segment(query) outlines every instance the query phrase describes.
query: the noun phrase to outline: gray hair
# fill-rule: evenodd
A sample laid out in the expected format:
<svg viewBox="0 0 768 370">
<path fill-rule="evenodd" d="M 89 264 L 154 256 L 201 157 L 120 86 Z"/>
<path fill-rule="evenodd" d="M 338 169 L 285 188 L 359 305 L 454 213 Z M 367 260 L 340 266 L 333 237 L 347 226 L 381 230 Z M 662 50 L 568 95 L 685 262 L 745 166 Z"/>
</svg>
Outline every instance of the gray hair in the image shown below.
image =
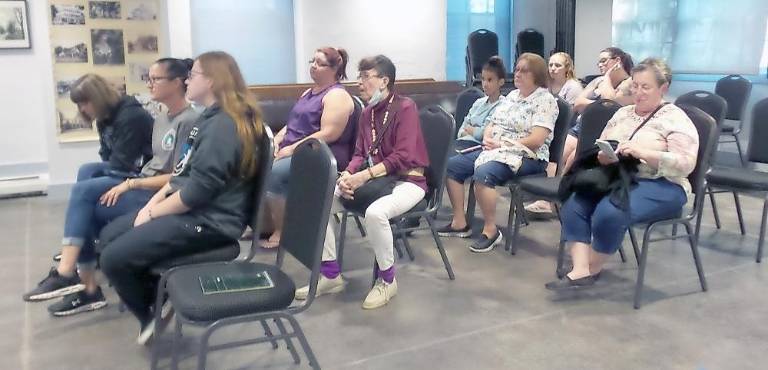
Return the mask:
<svg viewBox="0 0 768 370">
<path fill-rule="evenodd" d="M 661 59 L 651 57 L 645 59 L 642 61 L 632 69 L 632 74 L 640 72 L 648 71 L 652 71 L 658 84 L 658 86 L 662 86 L 665 82 L 671 84 L 672 80 L 672 73 L 670 68 L 666 62 Z"/>
</svg>

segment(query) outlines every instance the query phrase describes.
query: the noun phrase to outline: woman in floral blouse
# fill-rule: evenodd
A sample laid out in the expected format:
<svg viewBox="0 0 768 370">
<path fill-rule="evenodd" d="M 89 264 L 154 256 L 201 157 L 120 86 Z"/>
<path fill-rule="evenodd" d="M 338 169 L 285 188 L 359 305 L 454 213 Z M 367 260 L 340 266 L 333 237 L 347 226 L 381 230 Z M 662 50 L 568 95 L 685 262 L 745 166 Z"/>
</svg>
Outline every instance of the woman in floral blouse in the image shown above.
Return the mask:
<svg viewBox="0 0 768 370">
<path fill-rule="evenodd" d="M 511 92 L 491 116 L 484 132 L 482 148 L 452 157 L 448 163 L 448 174 L 447 188 L 454 214 L 451 223 L 439 229 L 440 235 L 466 237 L 471 236 L 471 229 L 462 210 L 464 206 L 464 181 L 471 177 L 475 182 L 475 194 L 484 217 L 484 226 L 481 236 L 469 247 L 472 252 L 488 252 L 501 242 L 501 234 L 495 223 L 496 206 L 498 195 L 494 187 L 504 184 L 513 177 L 529 175 L 544 172 L 549 158 L 549 144 L 552 138 L 552 132 L 558 113 L 557 101 L 546 87 L 549 79 L 546 61 L 536 54 L 524 53 L 519 58 L 514 73 L 514 83 L 518 89 Z"/>
<path fill-rule="evenodd" d="M 551 290 L 569 289 L 593 285 L 602 270 L 604 262 L 619 248 L 629 225 L 638 222 L 650 222 L 679 214 L 691 190 L 687 177 L 695 168 L 699 142 L 696 128 L 684 112 L 673 104 L 665 104 L 663 97 L 667 91 L 671 80 L 671 70 L 662 60 L 650 58 L 643 61 L 632 70 L 632 87 L 634 104 L 619 109 L 609 122 L 601 135 L 601 139 L 618 141 L 617 155 L 640 159 L 637 176 L 638 184 L 629 191 L 629 211 L 623 211 L 612 203 L 609 196 L 598 199 L 592 199 L 575 193 L 564 203 L 561 213 L 562 230 L 564 239 L 570 248 L 574 267 L 562 280 L 549 283 L 545 286 Z M 601 151 L 598 155 L 598 161 L 605 166 L 613 162 Z"/>
</svg>

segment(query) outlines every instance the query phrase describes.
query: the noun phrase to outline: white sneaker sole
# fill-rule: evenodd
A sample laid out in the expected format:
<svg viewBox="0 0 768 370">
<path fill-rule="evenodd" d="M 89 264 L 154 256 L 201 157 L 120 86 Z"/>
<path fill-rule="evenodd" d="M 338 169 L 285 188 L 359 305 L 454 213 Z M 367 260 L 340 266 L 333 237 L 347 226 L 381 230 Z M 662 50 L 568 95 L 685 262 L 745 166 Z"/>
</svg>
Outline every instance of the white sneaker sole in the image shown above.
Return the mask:
<svg viewBox="0 0 768 370">
<path fill-rule="evenodd" d="M 498 235 L 496 239 L 487 247 L 483 249 L 480 249 L 472 248 L 472 246 L 469 247 L 470 251 L 476 253 L 486 253 L 491 251 L 497 246 L 501 244 L 503 240 L 503 236 L 502 235 Z"/>
<path fill-rule="evenodd" d="M 85 312 L 94 311 L 103 308 L 107 306 L 107 301 L 99 301 L 101 302 L 96 302 L 84 305 L 71 310 L 55 312 L 50 313 L 52 316 L 59 317 L 71 316 L 77 314 Z"/>
<path fill-rule="evenodd" d="M 82 291 L 86 288 L 84 284 L 77 284 L 70 286 L 66 287 L 53 291 L 39 294 L 28 297 L 26 301 L 32 302 L 43 301 L 61 297 L 74 293 Z"/>
<path fill-rule="evenodd" d="M 438 232 L 438 235 L 444 237 L 450 237 L 467 238 L 471 236 L 472 235 L 472 231 L 470 229 L 469 231 L 465 231 L 447 232 Z"/>
<path fill-rule="evenodd" d="M 315 295 L 316 298 L 324 295 L 331 294 L 339 293 L 343 291 L 345 287 L 346 283 L 342 283 L 344 284 L 339 285 L 327 290 L 322 292 L 318 290 Z M 300 295 L 297 291 L 294 298 L 297 300 L 306 300 L 308 295 L 308 290 L 305 294 L 303 291 Z"/>
</svg>

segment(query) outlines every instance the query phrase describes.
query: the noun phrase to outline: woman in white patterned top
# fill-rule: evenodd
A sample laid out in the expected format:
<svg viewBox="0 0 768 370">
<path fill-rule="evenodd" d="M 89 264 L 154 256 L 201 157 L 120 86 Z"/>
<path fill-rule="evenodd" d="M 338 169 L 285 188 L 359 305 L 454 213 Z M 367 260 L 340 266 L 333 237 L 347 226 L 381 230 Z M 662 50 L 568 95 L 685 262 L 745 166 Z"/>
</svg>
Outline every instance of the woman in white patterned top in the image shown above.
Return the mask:
<svg viewBox="0 0 768 370">
<path fill-rule="evenodd" d="M 575 193 L 564 203 L 561 213 L 562 235 L 571 250 L 573 269 L 562 279 L 545 285 L 550 290 L 560 290 L 593 285 L 607 258 L 617 251 L 630 224 L 641 222 L 650 222 L 679 215 L 691 188 L 686 178 L 693 170 L 696 164 L 699 141 L 696 128 L 684 112 L 672 104 L 664 104 L 663 95 L 667 92 L 671 76 L 670 68 L 662 61 L 650 57 L 633 69 L 633 96 L 635 104 L 619 109 L 608 123 L 601 136 L 604 140 L 615 140 L 619 142 L 616 152 L 620 156 L 633 157 L 639 160 L 636 186 L 629 191 L 629 209 L 625 211 L 613 204 L 609 196 L 596 199 Z M 597 157 L 601 165 L 608 165 L 614 162 L 602 150 Z"/>
<path fill-rule="evenodd" d="M 513 177 L 529 175 L 544 172 L 549 156 L 549 145 L 558 111 L 556 100 L 547 88 L 548 76 L 546 62 L 540 56 L 530 53 L 524 53 L 519 57 L 514 74 L 514 83 L 518 89 L 511 92 L 491 116 L 484 132 L 482 148 L 452 157 L 448 162 L 447 181 L 447 188 L 454 214 L 451 223 L 439 228 L 440 235 L 466 237 L 471 236 L 471 229 L 462 210 L 464 206 L 464 181 L 471 177 L 475 182 L 475 194 L 484 217 L 484 226 L 481 236 L 469 248 L 474 252 L 488 252 L 501 241 L 501 234 L 495 223 L 496 205 L 498 195 L 494 187 L 504 184 Z"/>
</svg>

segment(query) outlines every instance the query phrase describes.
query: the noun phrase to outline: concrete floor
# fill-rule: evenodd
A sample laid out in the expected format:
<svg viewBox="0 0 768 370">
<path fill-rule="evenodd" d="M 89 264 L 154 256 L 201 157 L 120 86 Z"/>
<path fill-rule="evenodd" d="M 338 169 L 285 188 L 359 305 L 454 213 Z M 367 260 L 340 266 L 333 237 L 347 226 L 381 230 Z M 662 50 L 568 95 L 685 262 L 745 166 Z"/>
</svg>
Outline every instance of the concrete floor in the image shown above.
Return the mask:
<svg viewBox="0 0 768 370">
<path fill-rule="evenodd" d="M 359 308 L 370 284 L 371 251 L 351 227 L 344 274 L 350 283 L 345 293 L 319 298 L 308 311 L 297 317 L 324 369 L 707 369 L 768 369 L 768 268 L 754 262 L 762 202 L 754 198 L 743 198 L 748 235 L 740 236 L 730 195 L 718 195 L 724 229 L 716 232 L 707 204 L 701 235 L 700 249 L 710 290 L 702 294 L 688 247 L 682 242 L 662 242 L 652 247 L 646 278 L 644 306 L 639 310 L 632 309 L 632 294 L 637 270 L 630 251 L 627 264 L 614 259 L 595 288 L 576 294 L 555 294 L 544 289 L 544 283 L 553 279 L 558 229 L 556 221 L 537 222 L 523 229 L 519 253 L 512 257 L 499 248 L 482 256 L 468 251 L 469 240 L 443 238 L 458 279 L 449 281 L 428 232 L 418 232 L 412 240 L 417 260 L 401 259 L 398 263 L 399 294 L 387 307 L 369 312 Z M 0 356 L 5 359 L 2 369 L 147 369 L 149 350 L 134 343 L 139 326 L 130 314 L 118 312 L 114 291 L 106 290 L 110 305 L 105 309 L 68 318 L 51 318 L 45 309 L 48 303 L 26 304 L 20 296 L 44 277 L 61 237 L 66 197 L 53 194 L 47 197 L 0 200 L 0 242 L 2 282 L 0 286 Z M 295 366 L 284 346 L 274 352 L 267 344 L 213 353 L 208 362 L 210 369 L 307 369 L 306 360 Z M 193 349 L 200 331 L 186 330 L 182 368 L 194 368 Z M 245 325 L 221 332 L 221 337 L 236 338 L 261 329 Z M 507 201 L 501 199 L 498 220 L 506 220 Z M 275 254 L 263 251 L 256 259 L 269 262 Z M 287 262 L 289 270 L 296 270 L 296 263 Z"/>
</svg>

